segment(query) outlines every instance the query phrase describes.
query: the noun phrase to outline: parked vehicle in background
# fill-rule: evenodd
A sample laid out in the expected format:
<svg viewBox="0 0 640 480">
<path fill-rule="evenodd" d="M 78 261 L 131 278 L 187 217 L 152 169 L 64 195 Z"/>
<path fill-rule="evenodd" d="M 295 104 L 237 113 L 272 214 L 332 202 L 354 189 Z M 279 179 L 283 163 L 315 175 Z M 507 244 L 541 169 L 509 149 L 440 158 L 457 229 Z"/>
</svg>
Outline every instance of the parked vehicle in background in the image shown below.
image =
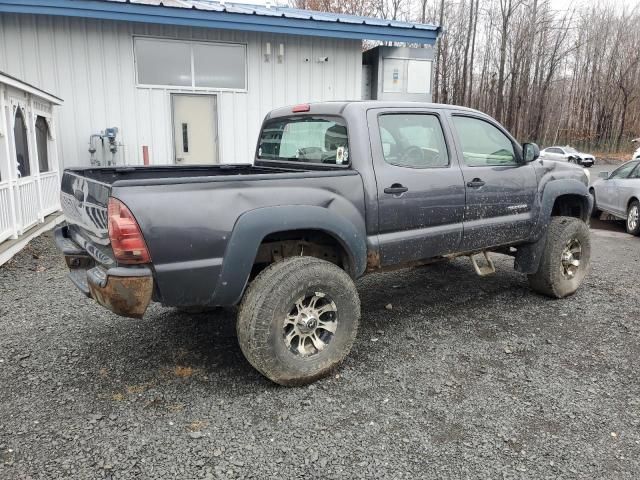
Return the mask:
<svg viewBox="0 0 640 480">
<path fill-rule="evenodd" d="M 638 147 L 634 152 L 632 155 L 631 160 L 635 160 L 640 159 L 640 138 L 637 138 L 632 140 L 632 144 L 633 143 L 639 146 Z"/>
<path fill-rule="evenodd" d="M 624 164 L 612 172 L 600 172 L 600 179 L 596 180 L 590 188 L 590 193 L 594 199 L 593 215 L 598 217 L 602 211 L 625 220 L 627 232 L 634 235 L 640 235 L 640 160 L 633 160 Z"/>
<path fill-rule="evenodd" d="M 568 146 L 561 147 L 557 146 L 542 149 L 540 153 L 541 158 L 548 160 L 565 161 L 587 167 L 591 167 L 595 162 L 595 157 L 590 154 L 580 152 L 573 148 Z"/>
<path fill-rule="evenodd" d="M 514 256 L 514 269 L 528 275 L 532 290 L 557 299 L 575 293 L 589 269 L 590 249 L 588 222 L 592 204 L 583 167 L 540 160 L 537 144 L 520 144 L 492 118 L 475 110 L 445 105 L 379 102 L 330 102 L 281 108 L 267 115 L 260 134 L 253 165 L 169 166 L 68 169 L 63 175 L 61 200 L 68 224 L 56 231 L 56 240 L 71 270 L 70 277 L 82 292 L 121 316 L 141 317 L 152 300 L 177 308 L 240 305 L 237 324 L 238 341 L 247 360 L 270 380 L 287 385 L 308 383 L 328 373 L 345 358 L 354 342 L 360 317 L 360 301 L 354 281 L 366 273 L 421 265 L 468 255 L 478 275 L 495 272 L 488 251 Z"/>
</svg>

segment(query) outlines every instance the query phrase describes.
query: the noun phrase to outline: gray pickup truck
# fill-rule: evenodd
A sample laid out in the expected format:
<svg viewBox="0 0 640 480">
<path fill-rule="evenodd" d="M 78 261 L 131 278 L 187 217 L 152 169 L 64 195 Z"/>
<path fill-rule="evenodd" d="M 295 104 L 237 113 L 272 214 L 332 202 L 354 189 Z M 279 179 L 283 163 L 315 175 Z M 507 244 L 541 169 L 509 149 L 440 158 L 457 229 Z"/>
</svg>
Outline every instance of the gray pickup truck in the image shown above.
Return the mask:
<svg viewBox="0 0 640 480">
<path fill-rule="evenodd" d="M 495 120 L 477 111 L 448 105 L 370 102 L 329 102 L 282 108 L 269 113 L 263 123 L 253 165 L 175 166 L 80 168 L 64 170 L 61 199 L 67 223 L 56 231 L 56 240 L 70 270 L 70 278 L 81 291 L 118 315 L 141 318 L 151 301 L 174 307 L 239 306 L 237 328 L 239 344 L 249 363 L 272 381 L 286 385 L 306 384 L 326 374 L 346 357 L 355 339 L 360 316 L 360 305 L 355 280 L 368 273 L 420 265 L 467 255 L 480 275 L 495 271 L 488 251 L 513 256 L 515 269 L 527 275 L 532 290 L 557 299 L 575 293 L 589 268 L 590 252 L 588 221 L 593 204 L 582 167 L 538 159 L 540 149 L 533 143 L 521 145 Z"/>
</svg>

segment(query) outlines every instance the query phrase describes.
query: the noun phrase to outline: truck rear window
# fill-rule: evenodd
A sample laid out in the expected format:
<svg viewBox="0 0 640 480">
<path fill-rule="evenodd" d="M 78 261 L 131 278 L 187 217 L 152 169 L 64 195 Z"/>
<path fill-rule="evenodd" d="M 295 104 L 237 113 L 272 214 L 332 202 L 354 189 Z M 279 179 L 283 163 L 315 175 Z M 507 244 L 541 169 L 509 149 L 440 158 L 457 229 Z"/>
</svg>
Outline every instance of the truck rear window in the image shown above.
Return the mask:
<svg viewBox="0 0 640 480">
<path fill-rule="evenodd" d="M 257 157 L 261 160 L 267 160 L 336 165 L 348 165 L 349 159 L 347 129 L 342 120 L 331 117 L 309 116 L 298 116 L 273 119 L 266 122 L 260 135 Z"/>
</svg>

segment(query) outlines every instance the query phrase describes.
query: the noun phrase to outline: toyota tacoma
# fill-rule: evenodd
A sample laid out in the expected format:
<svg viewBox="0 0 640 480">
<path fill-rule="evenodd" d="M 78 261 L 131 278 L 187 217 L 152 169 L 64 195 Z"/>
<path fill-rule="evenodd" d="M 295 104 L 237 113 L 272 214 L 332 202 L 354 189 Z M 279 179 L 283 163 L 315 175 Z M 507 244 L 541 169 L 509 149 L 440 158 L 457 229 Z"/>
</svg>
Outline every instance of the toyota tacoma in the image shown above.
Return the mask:
<svg viewBox="0 0 640 480">
<path fill-rule="evenodd" d="M 151 301 L 178 308 L 239 306 L 237 322 L 238 342 L 249 363 L 271 380 L 284 385 L 303 385 L 327 374 L 345 358 L 354 342 L 360 318 L 360 304 L 355 281 L 366 274 L 468 256 L 479 275 L 494 273 L 490 252 L 513 256 L 515 270 L 527 275 L 531 290 L 556 299 L 575 293 L 589 269 L 590 252 L 589 219 L 593 203 L 582 167 L 539 159 L 539 148 L 533 143 L 519 144 L 498 122 L 478 111 L 449 105 L 373 102 L 319 102 L 277 109 L 265 117 L 252 164 L 84 168 L 65 169 L 61 197 L 66 224 L 56 230 L 56 241 L 66 260 L 72 281 L 83 293 L 120 316 L 141 318 Z"/>
</svg>

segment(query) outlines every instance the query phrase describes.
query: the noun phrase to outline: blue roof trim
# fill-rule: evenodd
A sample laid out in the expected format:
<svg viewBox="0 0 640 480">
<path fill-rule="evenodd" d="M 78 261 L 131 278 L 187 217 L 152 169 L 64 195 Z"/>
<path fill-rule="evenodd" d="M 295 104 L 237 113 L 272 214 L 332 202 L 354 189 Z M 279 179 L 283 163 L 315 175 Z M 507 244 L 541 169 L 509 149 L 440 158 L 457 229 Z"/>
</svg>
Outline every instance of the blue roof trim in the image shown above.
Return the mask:
<svg viewBox="0 0 640 480">
<path fill-rule="evenodd" d="M 229 4 L 229 9 L 220 4 L 212 4 L 210 9 L 174 7 L 117 1 L 83 0 L 0 0 L 0 12 L 62 16 L 138 22 L 272 33 L 348 39 L 364 39 L 425 44 L 434 44 L 441 29 L 435 26 L 392 21 L 364 17 L 346 16 L 279 7 L 269 9 L 265 7 L 251 6 L 243 11 L 239 4 Z"/>
</svg>

